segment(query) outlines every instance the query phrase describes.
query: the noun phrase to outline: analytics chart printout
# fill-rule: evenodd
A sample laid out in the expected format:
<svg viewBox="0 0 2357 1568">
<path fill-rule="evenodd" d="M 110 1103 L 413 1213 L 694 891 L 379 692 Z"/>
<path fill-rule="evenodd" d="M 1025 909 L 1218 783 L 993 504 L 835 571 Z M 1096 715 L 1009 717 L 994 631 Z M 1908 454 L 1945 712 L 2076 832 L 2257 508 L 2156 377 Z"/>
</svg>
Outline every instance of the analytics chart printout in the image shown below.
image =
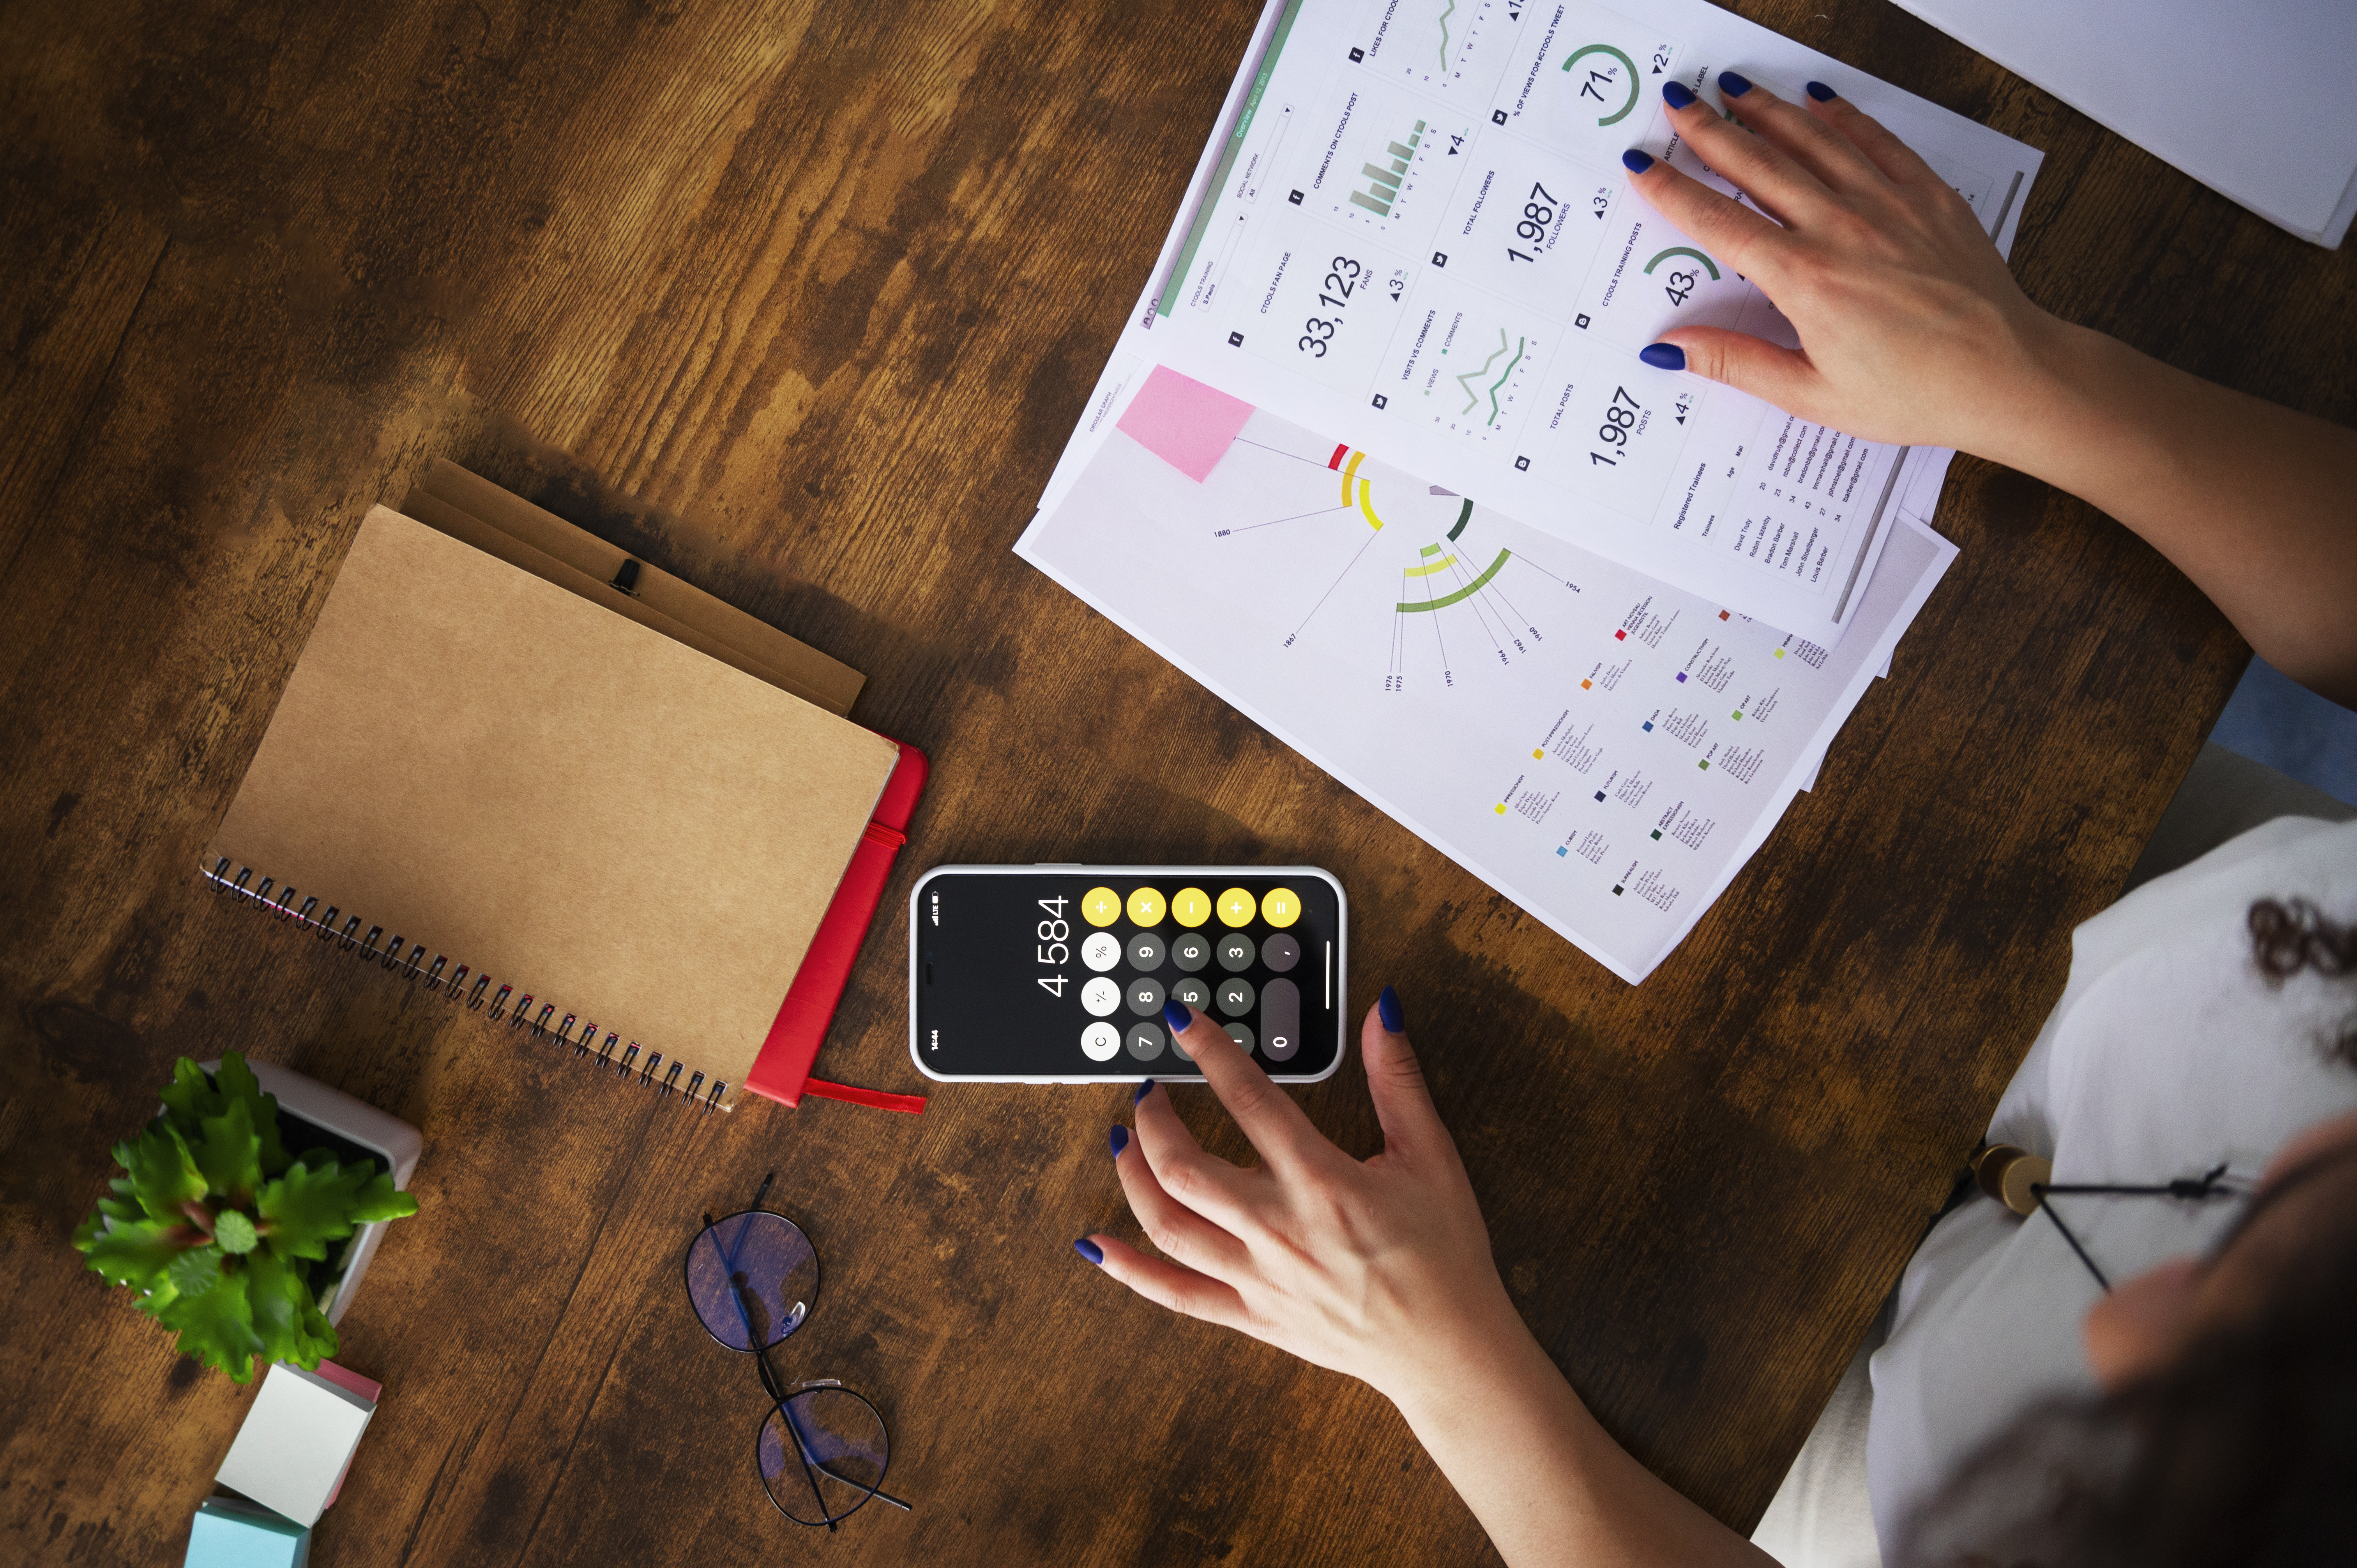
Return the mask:
<svg viewBox="0 0 2357 1568">
<path fill-rule="evenodd" d="M 1947 565 L 1953 547 L 1901 513 L 1845 638 L 1829 650 L 1535 530 L 1372 456 L 1160 367 L 1150 370 L 1057 509 L 1034 521 L 1017 553 L 1628 982 L 1639 982 L 1673 950 L 1773 827 Z"/>
<path fill-rule="evenodd" d="M 1699 0 L 1630 0 L 1623 10 L 1574 0 L 1274 0 L 1262 23 L 1121 347 L 1356 446 L 1577 544 L 1830 645 L 1846 628 L 1895 513 L 1903 449 L 1860 440 L 1691 374 L 1652 369 L 1636 356 L 1670 327 L 1707 323 L 1795 345 L 1792 326 L 1729 262 L 1667 222 L 1630 188 L 1620 155 L 1641 147 L 1729 192 L 1672 133 L 1660 96 L 1664 82 L 1683 81 L 1724 112 L 1716 75 L 1728 67 L 1790 102 L 1821 79 L 1903 137 L 1971 205 L 2001 248 L 2008 246 L 2041 154 Z"/>
</svg>

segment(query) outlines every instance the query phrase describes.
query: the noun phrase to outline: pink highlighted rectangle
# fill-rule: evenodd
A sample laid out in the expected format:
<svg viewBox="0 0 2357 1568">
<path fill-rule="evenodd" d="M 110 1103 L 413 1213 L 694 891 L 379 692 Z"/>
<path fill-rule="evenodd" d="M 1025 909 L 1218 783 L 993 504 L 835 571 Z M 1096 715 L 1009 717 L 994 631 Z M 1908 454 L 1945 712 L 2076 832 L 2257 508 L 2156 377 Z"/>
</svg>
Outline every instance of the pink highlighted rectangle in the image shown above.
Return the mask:
<svg viewBox="0 0 2357 1568">
<path fill-rule="evenodd" d="M 1197 483 L 1204 481 L 1254 411 L 1253 405 L 1164 367 L 1155 368 L 1118 423 L 1118 428 Z"/>
</svg>

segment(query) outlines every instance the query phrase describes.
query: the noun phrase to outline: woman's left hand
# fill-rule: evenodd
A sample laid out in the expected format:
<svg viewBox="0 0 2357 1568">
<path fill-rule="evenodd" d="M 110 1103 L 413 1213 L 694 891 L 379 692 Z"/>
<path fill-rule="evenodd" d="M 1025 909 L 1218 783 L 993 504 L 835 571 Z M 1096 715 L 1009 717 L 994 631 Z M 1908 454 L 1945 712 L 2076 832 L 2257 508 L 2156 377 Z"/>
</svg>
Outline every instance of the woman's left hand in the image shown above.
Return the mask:
<svg viewBox="0 0 2357 1568">
<path fill-rule="evenodd" d="M 1135 1111 L 1136 1138 L 1114 1129 L 1116 1166 L 1130 1206 L 1162 1256 L 1154 1258 L 1107 1234 L 1083 1239 L 1101 1251 L 1103 1270 L 1140 1294 L 1178 1312 L 1234 1328 L 1318 1365 L 1360 1378 L 1400 1404 L 1415 1400 L 1471 1355 L 1528 1337 L 1497 1273 L 1481 1213 L 1450 1136 L 1439 1119 L 1405 1033 L 1383 1026 L 1384 1003 L 1398 1023 L 1397 1000 L 1388 993 L 1362 1022 L 1361 1056 L 1385 1147 L 1364 1162 L 1342 1153 L 1211 1018 L 1173 1001 L 1168 1021 L 1189 1014 L 1178 1036 L 1264 1162 L 1244 1169 L 1204 1153 L 1157 1085 L 1148 1085 Z"/>
</svg>

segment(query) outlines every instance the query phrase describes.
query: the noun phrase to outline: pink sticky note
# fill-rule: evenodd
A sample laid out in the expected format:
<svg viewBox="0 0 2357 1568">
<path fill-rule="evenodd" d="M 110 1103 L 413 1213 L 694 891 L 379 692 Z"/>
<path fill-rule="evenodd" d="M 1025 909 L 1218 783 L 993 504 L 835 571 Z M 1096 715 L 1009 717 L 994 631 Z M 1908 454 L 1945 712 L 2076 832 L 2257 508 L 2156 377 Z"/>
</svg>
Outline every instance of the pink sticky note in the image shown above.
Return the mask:
<svg viewBox="0 0 2357 1568">
<path fill-rule="evenodd" d="M 1159 365 L 1156 367 L 1118 423 L 1118 428 L 1199 484 L 1208 477 L 1254 411 L 1253 405 Z"/>
<path fill-rule="evenodd" d="M 381 1401 L 382 1385 L 336 1363 L 323 1359 L 316 1369 L 317 1375 L 333 1382 L 372 1404 Z"/>
</svg>

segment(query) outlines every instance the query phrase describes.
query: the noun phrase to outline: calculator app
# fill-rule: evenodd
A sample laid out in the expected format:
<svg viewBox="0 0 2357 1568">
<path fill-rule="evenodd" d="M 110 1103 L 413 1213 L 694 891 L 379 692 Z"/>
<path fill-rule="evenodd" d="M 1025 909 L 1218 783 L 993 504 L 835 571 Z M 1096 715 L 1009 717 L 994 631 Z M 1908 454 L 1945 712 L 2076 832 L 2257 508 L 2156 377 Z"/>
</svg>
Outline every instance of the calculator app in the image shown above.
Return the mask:
<svg viewBox="0 0 2357 1568">
<path fill-rule="evenodd" d="M 1286 871 L 1078 868 L 994 875 L 947 868 L 922 878 L 912 898 L 913 1050 L 922 1069 L 946 1077 L 1000 1076 L 1054 1079 L 1193 1075 L 1198 1069 L 1162 1016 L 1170 997 L 1211 1016 L 1272 1076 L 1318 1078 L 1339 1059 L 1343 908 L 1335 886 L 1322 875 Z"/>
</svg>

